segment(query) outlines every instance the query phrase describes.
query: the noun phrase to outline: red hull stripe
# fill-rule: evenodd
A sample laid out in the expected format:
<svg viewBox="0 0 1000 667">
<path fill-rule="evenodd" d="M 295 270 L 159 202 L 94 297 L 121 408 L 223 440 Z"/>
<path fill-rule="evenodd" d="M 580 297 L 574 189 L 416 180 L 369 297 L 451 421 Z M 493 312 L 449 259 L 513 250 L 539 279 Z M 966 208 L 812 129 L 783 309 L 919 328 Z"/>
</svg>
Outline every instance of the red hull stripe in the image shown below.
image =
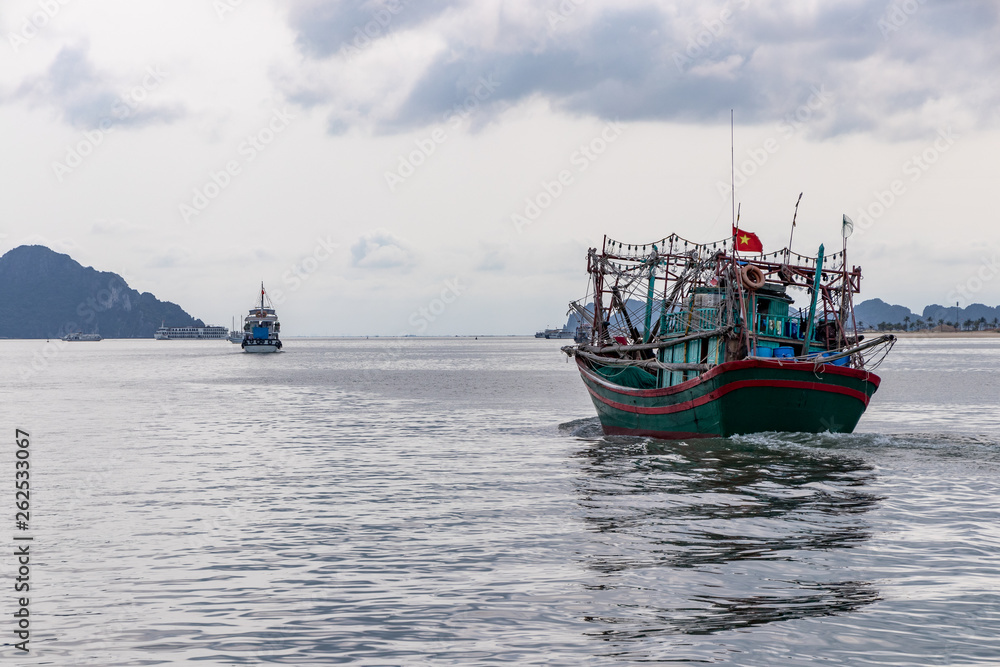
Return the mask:
<svg viewBox="0 0 1000 667">
<path fill-rule="evenodd" d="M 603 396 L 587 385 L 588 391 L 598 400 L 614 409 L 637 414 L 669 414 L 689 410 L 714 401 L 735 390 L 752 387 L 763 387 L 799 389 L 841 394 L 854 398 L 860 401 L 867 407 L 870 398 L 862 392 L 841 386 L 794 380 L 762 380 L 745 380 L 730 382 L 716 390 L 691 400 L 672 405 L 649 407 L 629 405 L 613 401 Z"/>
<path fill-rule="evenodd" d="M 806 371 L 812 374 L 816 372 L 812 362 L 795 362 L 753 359 L 727 362 L 714 367 L 697 377 L 672 387 L 657 389 L 632 389 L 613 384 L 589 370 L 581 359 L 577 357 L 577 364 L 582 373 L 595 383 L 606 387 L 619 394 L 649 398 L 654 397 L 667 396 L 687 390 L 725 372 L 750 368 L 759 368 Z M 866 371 L 824 364 L 820 373 L 847 377 L 872 383 L 877 388 L 881 382 L 879 376 Z M 865 405 L 868 401 L 866 396 Z"/>
</svg>

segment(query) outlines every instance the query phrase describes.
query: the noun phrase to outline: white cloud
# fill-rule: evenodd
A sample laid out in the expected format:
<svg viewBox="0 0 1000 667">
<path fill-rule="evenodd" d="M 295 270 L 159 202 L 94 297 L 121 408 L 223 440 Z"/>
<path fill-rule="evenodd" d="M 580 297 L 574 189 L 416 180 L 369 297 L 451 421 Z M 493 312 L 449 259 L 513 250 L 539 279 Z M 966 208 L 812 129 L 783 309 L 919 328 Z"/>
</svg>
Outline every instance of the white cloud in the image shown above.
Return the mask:
<svg viewBox="0 0 1000 667">
<path fill-rule="evenodd" d="M 353 265 L 362 268 L 380 269 L 395 268 L 409 268 L 414 262 L 414 258 L 406 243 L 387 230 L 378 229 L 361 236 L 351 248 Z"/>
</svg>

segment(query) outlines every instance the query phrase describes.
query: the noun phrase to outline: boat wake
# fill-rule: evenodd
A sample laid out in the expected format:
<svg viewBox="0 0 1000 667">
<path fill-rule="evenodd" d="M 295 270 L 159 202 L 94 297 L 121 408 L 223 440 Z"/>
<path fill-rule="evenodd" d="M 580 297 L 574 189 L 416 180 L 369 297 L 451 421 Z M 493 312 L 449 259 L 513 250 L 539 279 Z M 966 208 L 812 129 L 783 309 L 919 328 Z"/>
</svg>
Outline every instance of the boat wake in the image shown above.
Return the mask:
<svg viewBox="0 0 1000 667">
<path fill-rule="evenodd" d="M 560 432 L 571 437 L 591 440 L 602 439 L 604 436 L 599 417 L 593 417 L 578 419 L 563 423 L 558 426 Z M 636 440 L 642 440 L 642 438 L 633 438 Z"/>
<path fill-rule="evenodd" d="M 877 433 L 804 433 L 764 432 L 720 438 L 711 438 L 682 441 L 689 445 L 697 445 L 704 449 L 711 449 L 716 445 L 744 450 L 751 449 L 816 449 L 857 453 L 873 453 L 889 450 L 923 451 L 932 455 L 961 458 L 966 457 L 981 461 L 1000 462 L 1000 437 L 991 434 L 957 433 Z M 605 435 L 597 416 L 569 421 L 559 425 L 560 434 L 582 440 L 619 445 L 644 445 L 647 450 L 657 450 L 676 441 L 660 440 L 643 436 Z"/>
</svg>

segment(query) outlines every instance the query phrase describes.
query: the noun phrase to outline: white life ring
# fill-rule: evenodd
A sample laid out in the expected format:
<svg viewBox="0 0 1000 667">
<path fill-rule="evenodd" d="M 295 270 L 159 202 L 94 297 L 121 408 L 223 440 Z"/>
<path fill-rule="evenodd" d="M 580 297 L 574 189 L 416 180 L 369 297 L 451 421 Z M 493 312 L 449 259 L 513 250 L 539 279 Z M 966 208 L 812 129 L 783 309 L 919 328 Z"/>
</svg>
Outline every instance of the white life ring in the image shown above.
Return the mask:
<svg viewBox="0 0 1000 667">
<path fill-rule="evenodd" d="M 746 288 L 756 290 L 764 286 L 765 282 L 765 277 L 763 271 L 758 267 L 749 263 L 741 269 L 741 280 Z"/>
</svg>

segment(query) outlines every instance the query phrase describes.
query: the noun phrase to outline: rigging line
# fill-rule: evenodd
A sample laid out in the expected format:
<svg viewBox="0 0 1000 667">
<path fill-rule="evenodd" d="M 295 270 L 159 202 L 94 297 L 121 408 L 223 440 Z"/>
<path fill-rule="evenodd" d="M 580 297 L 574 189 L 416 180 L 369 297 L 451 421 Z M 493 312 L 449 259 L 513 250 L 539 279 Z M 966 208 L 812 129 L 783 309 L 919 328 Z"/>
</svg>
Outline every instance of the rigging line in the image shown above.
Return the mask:
<svg viewBox="0 0 1000 667">
<path fill-rule="evenodd" d="M 723 202 L 715 218 L 706 230 L 710 232 L 716 228 L 726 208 L 729 207 L 730 202 L 733 198 L 734 194 L 731 190 L 731 192 Z"/>
</svg>

